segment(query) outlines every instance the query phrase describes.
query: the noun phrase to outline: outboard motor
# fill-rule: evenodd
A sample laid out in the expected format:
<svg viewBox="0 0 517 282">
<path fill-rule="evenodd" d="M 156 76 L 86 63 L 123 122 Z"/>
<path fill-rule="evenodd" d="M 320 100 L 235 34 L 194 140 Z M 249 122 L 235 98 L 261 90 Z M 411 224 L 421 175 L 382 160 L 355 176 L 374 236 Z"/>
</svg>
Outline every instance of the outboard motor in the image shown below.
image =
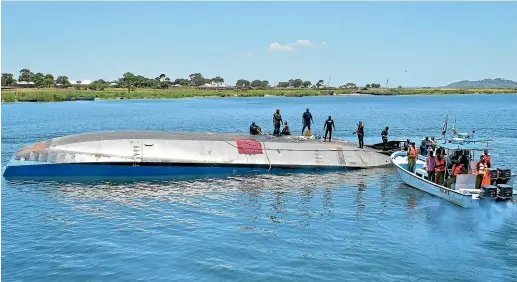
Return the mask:
<svg viewBox="0 0 517 282">
<path fill-rule="evenodd" d="M 492 183 L 492 179 L 496 179 L 495 184 L 507 184 L 511 178 L 511 169 L 505 169 L 497 168 L 496 171 L 497 171 L 497 175 L 495 177 L 491 174 L 494 172 L 490 171 L 491 175 L 491 181 Z"/>
<path fill-rule="evenodd" d="M 480 197 L 480 198 L 487 199 L 496 199 L 498 195 L 498 187 L 497 187 L 493 185 L 483 185 L 482 187 L 482 191 Z"/>
<path fill-rule="evenodd" d="M 511 169 L 505 169 L 497 168 L 495 173 L 492 169 L 490 170 L 491 176 L 491 183 L 493 183 L 497 186 L 498 194 L 498 198 L 504 200 L 512 199 L 513 197 L 513 186 L 508 184 L 511 178 Z M 494 180 L 492 180 L 492 174 L 496 174 Z"/>
<path fill-rule="evenodd" d="M 498 193 L 498 197 L 501 199 L 507 200 L 508 199 L 512 199 L 513 197 L 513 188 L 511 185 L 505 184 L 499 184 L 497 185 Z"/>
</svg>

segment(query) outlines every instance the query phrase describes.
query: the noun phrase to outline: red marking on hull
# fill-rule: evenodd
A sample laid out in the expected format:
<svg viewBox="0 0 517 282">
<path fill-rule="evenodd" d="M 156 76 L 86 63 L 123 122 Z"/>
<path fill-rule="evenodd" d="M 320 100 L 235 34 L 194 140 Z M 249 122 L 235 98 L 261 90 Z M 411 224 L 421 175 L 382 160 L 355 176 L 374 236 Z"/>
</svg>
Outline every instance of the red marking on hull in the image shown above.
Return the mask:
<svg viewBox="0 0 517 282">
<path fill-rule="evenodd" d="M 262 144 L 258 141 L 251 139 L 235 139 L 237 146 L 239 154 L 249 154 L 247 155 L 263 154 Z"/>
</svg>

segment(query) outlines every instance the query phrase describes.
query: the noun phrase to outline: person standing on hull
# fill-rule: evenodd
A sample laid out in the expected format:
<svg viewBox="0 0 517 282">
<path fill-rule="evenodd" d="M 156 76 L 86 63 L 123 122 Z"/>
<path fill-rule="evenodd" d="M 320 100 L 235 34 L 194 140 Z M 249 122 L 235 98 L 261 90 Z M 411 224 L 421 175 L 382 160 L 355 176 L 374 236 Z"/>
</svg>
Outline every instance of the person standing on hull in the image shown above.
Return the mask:
<svg viewBox="0 0 517 282">
<path fill-rule="evenodd" d="M 357 130 L 352 134 L 357 134 L 359 143 L 359 148 L 363 148 L 364 142 L 363 143 L 364 131 L 364 127 L 362 123 L 362 121 L 360 121 L 358 125 Z"/>
<path fill-rule="evenodd" d="M 302 122 L 303 126 L 302 131 L 302 136 L 303 136 L 305 128 L 308 128 L 309 132 L 311 129 L 311 122 L 314 123 L 312 116 L 312 115 L 307 107 L 306 112 L 303 113 L 302 118 Z"/>
<path fill-rule="evenodd" d="M 335 129 L 334 121 L 331 118 L 331 116 L 328 116 L 328 119 L 325 121 L 324 128 L 323 128 L 325 132 L 324 138 L 324 142 L 326 141 L 327 135 L 328 133 L 329 137 L 329 142 L 331 141 L 332 131 L 334 129 Z"/>
<path fill-rule="evenodd" d="M 273 116 L 274 131 L 273 134 L 275 136 L 279 136 L 280 134 L 280 128 L 282 123 L 282 119 L 279 108 L 278 110 L 277 108 L 276 111 Z"/>
<path fill-rule="evenodd" d="M 388 140 L 388 132 L 389 128 L 387 125 L 384 130 L 381 133 L 383 144 L 383 151 L 386 151 L 386 148 Z"/>
</svg>

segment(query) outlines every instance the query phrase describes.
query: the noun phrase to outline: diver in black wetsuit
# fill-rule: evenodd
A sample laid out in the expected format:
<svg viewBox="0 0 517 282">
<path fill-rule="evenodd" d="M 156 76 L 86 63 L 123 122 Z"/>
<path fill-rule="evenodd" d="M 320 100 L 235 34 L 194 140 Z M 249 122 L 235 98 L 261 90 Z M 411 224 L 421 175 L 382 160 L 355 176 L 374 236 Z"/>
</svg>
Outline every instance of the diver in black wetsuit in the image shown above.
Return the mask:
<svg viewBox="0 0 517 282">
<path fill-rule="evenodd" d="M 323 129 L 325 130 L 324 141 L 325 143 L 327 136 L 328 134 L 329 136 L 329 142 L 331 141 L 332 131 L 334 129 L 335 129 L 334 121 L 331 118 L 331 116 L 328 116 L 328 118 L 325 122 L 324 127 Z"/>
<path fill-rule="evenodd" d="M 359 143 L 359 148 L 363 148 L 364 142 L 363 143 L 364 131 L 364 127 L 362 123 L 362 121 L 360 121 L 358 125 L 357 130 L 353 133 L 356 134 L 357 134 Z"/>
<path fill-rule="evenodd" d="M 274 131 L 273 134 L 275 136 L 279 136 L 280 134 L 280 127 L 283 121 L 281 116 L 280 111 L 281 110 L 277 109 L 273 116 Z"/>
<path fill-rule="evenodd" d="M 383 151 L 386 151 L 386 147 L 388 140 L 388 132 L 389 128 L 387 125 L 384 130 L 381 133 L 381 135 L 383 143 Z"/>
</svg>

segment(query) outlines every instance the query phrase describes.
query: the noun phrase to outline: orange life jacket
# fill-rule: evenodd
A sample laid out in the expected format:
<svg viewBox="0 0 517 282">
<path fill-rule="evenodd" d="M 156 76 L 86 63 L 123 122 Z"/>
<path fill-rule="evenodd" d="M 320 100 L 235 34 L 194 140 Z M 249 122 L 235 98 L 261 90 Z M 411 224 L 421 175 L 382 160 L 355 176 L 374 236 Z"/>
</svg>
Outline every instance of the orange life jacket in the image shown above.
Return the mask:
<svg viewBox="0 0 517 282">
<path fill-rule="evenodd" d="M 412 146 L 410 146 L 409 149 L 408 156 L 413 158 L 416 157 L 417 154 L 415 148 Z"/>
<path fill-rule="evenodd" d="M 460 174 L 461 171 L 463 167 L 463 164 L 458 164 L 460 165 L 455 166 L 457 165 L 453 165 L 452 174 L 452 176 L 458 176 L 456 175 Z"/>
<path fill-rule="evenodd" d="M 436 156 L 435 158 L 435 172 L 444 172 L 445 170 L 445 160 L 442 156 L 441 162 Z"/>
<path fill-rule="evenodd" d="M 485 185 L 489 185 L 491 182 L 491 178 L 490 174 L 488 170 L 486 170 L 484 175 L 483 176 L 482 183 L 480 184 Z"/>
</svg>

